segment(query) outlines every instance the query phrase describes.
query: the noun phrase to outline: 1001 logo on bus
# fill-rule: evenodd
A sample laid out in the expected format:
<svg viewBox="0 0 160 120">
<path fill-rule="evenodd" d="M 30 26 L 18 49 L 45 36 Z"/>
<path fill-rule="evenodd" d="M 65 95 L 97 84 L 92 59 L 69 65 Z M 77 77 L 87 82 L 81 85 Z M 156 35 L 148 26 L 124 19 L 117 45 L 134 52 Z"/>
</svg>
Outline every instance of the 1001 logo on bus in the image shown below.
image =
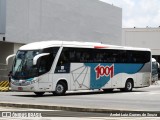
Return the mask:
<svg viewBox="0 0 160 120">
<path fill-rule="evenodd" d="M 105 76 L 107 77 L 110 76 L 111 79 L 114 75 L 114 65 L 113 64 L 110 66 L 104 66 L 99 64 L 99 65 L 95 67 L 96 77 L 96 79 L 100 79 L 98 78 Z"/>
</svg>

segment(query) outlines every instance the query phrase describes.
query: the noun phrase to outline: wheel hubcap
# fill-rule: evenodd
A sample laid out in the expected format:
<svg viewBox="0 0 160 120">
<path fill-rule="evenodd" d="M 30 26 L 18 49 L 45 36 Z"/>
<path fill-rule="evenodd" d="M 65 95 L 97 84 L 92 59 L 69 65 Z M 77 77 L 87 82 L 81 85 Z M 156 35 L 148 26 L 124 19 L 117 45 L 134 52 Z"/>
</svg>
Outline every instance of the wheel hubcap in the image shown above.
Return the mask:
<svg viewBox="0 0 160 120">
<path fill-rule="evenodd" d="M 62 85 L 58 84 L 57 87 L 57 91 L 56 89 L 57 93 L 62 93 L 64 89 Z"/>
<path fill-rule="evenodd" d="M 132 85 L 129 81 L 127 84 L 127 89 L 130 90 L 131 90 L 132 86 Z"/>
</svg>

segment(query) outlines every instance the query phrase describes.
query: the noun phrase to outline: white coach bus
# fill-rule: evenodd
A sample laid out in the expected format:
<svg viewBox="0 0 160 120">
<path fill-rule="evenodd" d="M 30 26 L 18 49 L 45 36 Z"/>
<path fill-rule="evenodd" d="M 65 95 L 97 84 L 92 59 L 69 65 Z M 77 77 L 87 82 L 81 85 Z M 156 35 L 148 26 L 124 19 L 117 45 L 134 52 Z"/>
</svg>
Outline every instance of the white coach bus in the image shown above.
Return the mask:
<svg viewBox="0 0 160 120">
<path fill-rule="evenodd" d="M 153 59 L 152 57 L 152 77 L 151 82 L 153 83 L 157 81 L 158 81 L 158 74 L 159 64 L 154 57 Z"/>
<path fill-rule="evenodd" d="M 128 47 L 109 45 L 98 43 L 87 42 L 61 41 L 42 41 L 28 44 L 20 47 L 15 57 L 12 70 L 11 87 L 12 91 L 20 91 L 33 92 L 37 95 L 41 96 L 46 92 L 51 92 L 57 95 L 64 95 L 66 91 L 83 90 L 87 90 L 102 89 L 105 91 L 111 91 L 116 88 L 120 89 L 124 91 L 132 91 L 132 88 L 146 87 L 150 85 L 151 77 L 151 51 L 148 49 Z"/>
</svg>

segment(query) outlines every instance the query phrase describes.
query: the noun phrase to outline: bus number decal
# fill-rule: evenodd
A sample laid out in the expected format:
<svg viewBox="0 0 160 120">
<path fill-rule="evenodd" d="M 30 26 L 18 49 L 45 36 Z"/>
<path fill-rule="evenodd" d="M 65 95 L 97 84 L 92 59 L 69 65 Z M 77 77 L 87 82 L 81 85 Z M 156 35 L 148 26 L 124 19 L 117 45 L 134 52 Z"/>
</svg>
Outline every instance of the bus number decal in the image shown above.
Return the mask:
<svg viewBox="0 0 160 120">
<path fill-rule="evenodd" d="M 114 65 L 108 66 L 104 66 L 99 64 L 99 65 L 95 67 L 96 76 L 96 80 L 97 80 L 101 77 L 106 76 L 106 77 L 110 76 L 111 79 L 114 75 Z"/>
</svg>

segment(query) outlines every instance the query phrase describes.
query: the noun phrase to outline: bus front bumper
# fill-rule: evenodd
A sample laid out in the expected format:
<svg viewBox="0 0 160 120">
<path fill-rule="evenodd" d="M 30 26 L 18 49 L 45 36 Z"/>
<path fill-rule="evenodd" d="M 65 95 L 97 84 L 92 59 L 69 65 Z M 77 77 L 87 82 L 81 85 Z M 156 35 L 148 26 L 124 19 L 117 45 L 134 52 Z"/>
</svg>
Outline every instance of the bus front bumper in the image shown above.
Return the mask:
<svg viewBox="0 0 160 120">
<path fill-rule="evenodd" d="M 11 85 L 11 91 L 15 91 L 26 92 L 34 92 L 38 90 L 37 88 L 39 87 L 35 84 L 24 86 L 19 86 L 12 84 Z"/>
</svg>

